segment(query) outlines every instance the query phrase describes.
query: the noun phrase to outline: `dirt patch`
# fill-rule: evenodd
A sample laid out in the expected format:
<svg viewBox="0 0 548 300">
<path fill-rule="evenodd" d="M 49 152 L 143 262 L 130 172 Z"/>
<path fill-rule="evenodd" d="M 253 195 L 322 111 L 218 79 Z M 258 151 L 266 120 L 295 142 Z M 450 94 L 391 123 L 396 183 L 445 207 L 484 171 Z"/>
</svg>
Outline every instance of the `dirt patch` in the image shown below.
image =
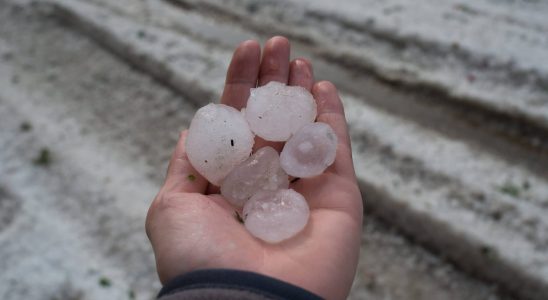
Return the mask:
<svg viewBox="0 0 548 300">
<path fill-rule="evenodd" d="M 10 194 L 4 186 L 0 185 L 0 232 L 7 228 L 13 221 L 15 217 L 20 209 L 20 202 L 14 196 Z"/>
</svg>

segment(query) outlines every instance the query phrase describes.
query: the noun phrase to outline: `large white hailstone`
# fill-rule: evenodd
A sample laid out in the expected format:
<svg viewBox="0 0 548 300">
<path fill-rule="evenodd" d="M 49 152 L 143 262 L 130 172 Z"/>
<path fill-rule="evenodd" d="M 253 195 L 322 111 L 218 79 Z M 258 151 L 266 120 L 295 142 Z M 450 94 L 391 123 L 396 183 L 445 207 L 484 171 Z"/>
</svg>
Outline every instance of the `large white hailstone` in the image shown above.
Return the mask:
<svg viewBox="0 0 548 300">
<path fill-rule="evenodd" d="M 260 149 L 242 163 L 233 169 L 223 181 L 221 187 L 221 193 L 229 202 L 238 207 L 242 207 L 244 203 L 260 190 L 265 190 L 274 191 L 280 189 L 286 189 L 289 185 L 288 175 L 283 170 L 280 165 L 279 154 L 271 147 L 266 146 Z"/>
<path fill-rule="evenodd" d="M 281 189 L 276 191 L 261 191 L 254 195 L 244 206 L 243 211 L 245 226 L 252 235 L 267 242 L 276 243 L 294 236 L 304 228 L 308 221 L 309 215 L 309 207 L 304 197 L 297 192 L 291 189 Z"/>
<path fill-rule="evenodd" d="M 197 111 L 191 122 L 186 141 L 186 151 L 190 162 L 195 169 L 210 182 L 215 185 L 219 185 L 229 172 L 237 165 L 249 157 L 252 151 L 252 147 L 254 142 L 254 136 L 250 129 L 248 124 L 240 112 L 232 107 L 221 104 L 208 104 Z"/>
<path fill-rule="evenodd" d="M 251 129 L 255 134 L 268 141 L 287 141 L 290 137 L 293 134 L 303 126 L 314 121 L 317 114 L 317 109 L 315 101 L 309 91 L 302 87 L 296 86 L 288 86 L 279 82 L 273 81 L 264 86 L 252 89 L 247 103 L 247 107 L 245 113 L 246 118 L 250 125 Z"/>
<path fill-rule="evenodd" d="M 280 159 L 281 165 L 285 172 L 290 175 L 296 177 L 311 177 L 322 174 L 325 169 L 333 163 L 335 159 L 337 146 L 337 138 L 333 130 L 327 123 L 316 122 L 304 126 L 289 139 L 285 145 L 280 155 Z"/>
</svg>

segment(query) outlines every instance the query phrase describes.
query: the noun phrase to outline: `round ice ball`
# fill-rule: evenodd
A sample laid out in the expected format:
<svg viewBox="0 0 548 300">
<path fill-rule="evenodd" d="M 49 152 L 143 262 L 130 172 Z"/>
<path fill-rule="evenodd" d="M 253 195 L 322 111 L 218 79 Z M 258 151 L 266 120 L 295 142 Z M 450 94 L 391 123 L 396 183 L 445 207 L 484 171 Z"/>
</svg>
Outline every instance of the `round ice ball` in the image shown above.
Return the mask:
<svg viewBox="0 0 548 300">
<path fill-rule="evenodd" d="M 308 222 L 309 214 L 309 207 L 304 197 L 299 193 L 291 189 L 281 189 L 276 191 L 260 191 L 248 200 L 244 206 L 243 211 L 245 226 L 252 235 L 267 242 L 276 243 L 292 237 L 302 230 Z"/>
<path fill-rule="evenodd" d="M 248 124 L 240 112 L 232 107 L 221 104 L 208 104 L 197 111 L 191 122 L 186 141 L 186 151 L 190 162 L 195 169 L 210 182 L 215 185 L 219 185 L 229 172 L 237 165 L 249 157 L 252 151 L 252 147 L 254 142 L 254 136 L 250 129 Z"/>
<path fill-rule="evenodd" d="M 264 86 L 252 89 L 247 104 L 245 115 L 251 129 L 255 134 L 264 139 L 270 141 L 287 141 L 290 137 L 293 134 L 303 126 L 314 121 L 317 114 L 317 109 L 315 101 L 309 91 L 302 87 L 296 86 L 288 86 L 279 82 L 273 81 Z"/>
<path fill-rule="evenodd" d="M 327 123 L 316 122 L 304 126 L 291 137 L 286 143 L 280 155 L 280 159 L 281 165 L 285 172 L 290 175 L 296 177 L 311 177 L 322 174 L 326 168 L 334 162 L 336 154 L 337 144 L 337 138 L 333 130 Z"/>
<path fill-rule="evenodd" d="M 289 185 L 288 175 L 283 170 L 280 165 L 279 153 L 271 147 L 266 146 L 260 149 L 242 163 L 234 168 L 223 181 L 221 185 L 221 193 L 229 202 L 238 207 L 242 207 L 244 203 L 260 190 L 267 190 L 274 191 L 280 189 L 286 189 Z"/>
</svg>

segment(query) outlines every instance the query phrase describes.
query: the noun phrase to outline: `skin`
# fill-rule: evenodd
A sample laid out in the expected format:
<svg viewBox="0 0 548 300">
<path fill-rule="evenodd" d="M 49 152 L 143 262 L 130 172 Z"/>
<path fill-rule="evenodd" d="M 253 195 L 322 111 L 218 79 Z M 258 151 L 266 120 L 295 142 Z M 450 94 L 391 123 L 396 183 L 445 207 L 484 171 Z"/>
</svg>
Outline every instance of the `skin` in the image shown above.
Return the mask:
<svg viewBox="0 0 548 300">
<path fill-rule="evenodd" d="M 327 81 L 315 82 L 310 62 L 301 58 L 290 61 L 290 46 L 287 38 L 276 36 L 265 43 L 262 55 L 260 45 L 255 41 L 246 41 L 240 44 L 235 51 L 227 73 L 226 82 L 221 102 L 239 109 L 245 106 L 251 88 L 275 81 L 303 87 L 311 91 L 317 101 L 318 111 L 317 121 L 329 124 L 337 134 L 339 143 L 335 162 L 322 175 L 297 181 L 289 187 L 304 195 L 310 206 L 310 219 L 304 230 L 294 237 L 277 244 L 269 244 L 251 236 L 235 217 L 235 210 L 218 192 L 218 188 L 210 185 L 189 163 L 185 150 L 186 130 L 182 132 L 169 164 L 165 182 L 149 209 L 146 222 L 146 230 L 154 251 L 160 280 L 164 284 L 178 275 L 199 269 L 218 268 L 240 269 L 264 274 L 301 287 L 328 299 L 345 299 L 349 293 L 358 262 L 363 213 L 363 205 L 352 162 L 350 141 L 342 104 L 335 86 Z M 281 149 L 283 144 L 256 139 L 255 149 L 268 145 Z"/>
</svg>

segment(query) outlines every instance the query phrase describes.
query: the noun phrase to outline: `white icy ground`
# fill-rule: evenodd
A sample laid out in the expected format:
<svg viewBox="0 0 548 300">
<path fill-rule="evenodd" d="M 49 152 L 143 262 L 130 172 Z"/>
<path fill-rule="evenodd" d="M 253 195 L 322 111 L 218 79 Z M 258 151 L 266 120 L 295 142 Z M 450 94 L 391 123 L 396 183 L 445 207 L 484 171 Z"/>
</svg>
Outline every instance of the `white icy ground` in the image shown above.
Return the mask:
<svg viewBox="0 0 548 300">
<path fill-rule="evenodd" d="M 210 182 L 219 186 L 221 182 L 232 169 L 251 155 L 254 137 L 247 123 L 239 111 L 231 107 L 221 104 L 208 104 L 197 111 L 191 122 L 186 142 L 186 149 L 189 160 L 193 167 Z"/>
<path fill-rule="evenodd" d="M 221 90 L 233 46 L 223 48 L 217 44 L 229 40 L 231 32 L 241 31 L 241 23 L 220 23 L 193 10 L 166 9 L 156 13 L 161 1 L 150 2 L 151 9 L 140 20 L 124 10 L 143 3 L 133 0 L 105 0 L 81 1 L 63 1 L 64 17 L 73 16 L 72 21 L 44 23 L 44 18 L 15 14 L 4 6 L 0 7 L 0 34 L 13 49 L 15 60 L 2 63 L 1 102 L 19 112 L 8 111 L 0 119 L 3 126 L 0 171 L 6 175 L 4 185 L 19 198 L 41 204 L 49 209 L 26 209 L 18 213 L 7 211 L 17 220 L 0 232 L 2 265 L 0 293 L 2 299 L 36 298 L 60 287 L 56 283 L 67 273 L 67 281 L 76 289 L 85 288 L 84 299 L 123 299 L 129 287 L 136 291 L 136 299 L 151 299 L 159 287 L 149 243 L 143 233 L 142 220 L 149 205 L 135 205 L 150 201 L 161 182 L 167 161 L 177 137 L 177 131 L 188 124 L 194 112 L 190 102 L 205 105 L 204 100 L 216 98 Z M 527 201 L 546 199 L 546 181 L 512 162 L 524 162 L 536 156 L 515 155 L 516 159 L 509 161 L 471 143 L 467 137 L 445 136 L 412 118 L 405 118 L 366 103 L 371 98 L 392 98 L 394 89 L 367 88 L 349 79 L 349 88 L 365 91 L 363 96 L 341 95 L 349 114 L 358 175 L 366 184 L 365 194 L 379 195 L 369 202 L 383 203 L 386 212 L 393 211 L 411 236 L 434 242 L 442 238 L 455 243 L 438 251 L 460 263 L 476 259 L 472 252 L 459 258 L 452 254 L 465 253 L 470 227 L 479 241 L 501 240 L 491 253 L 515 253 L 515 245 L 523 245 L 517 235 L 499 235 L 510 226 L 522 231 L 526 222 L 534 226 L 530 241 L 546 231 L 544 220 L 524 216 Z M 358 273 L 350 299 L 402 299 L 428 297 L 434 299 L 499 299 L 493 285 L 475 280 L 390 230 L 367 214 Z M 64 176 L 48 170 L 40 171 L 30 163 L 39 146 L 50 145 L 63 168 L 72 171 Z M 509 278 L 510 285 L 528 286 L 536 277 L 523 278 L 542 268 L 542 259 L 523 264 L 497 273 Z M 500 199 L 494 189 L 506 180 L 519 181 L 527 177 L 532 187 L 517 199 Z M 89 260 L 77 259 L 94 252 L 104 268 L 94 267 L 114 280 L 110 288 L 100 287 L 94 274 L 83 277 L 71 270 L 86 271 Z M 25 120 L 36 120 L 30 146 L 17 147 L 7 136 L 25 137 L 30 133 L 18 133 L 19 123 Z M 342 81 L 351 74 L 334 74 L 331 67 L 321 68 L 314 58 L 315 70 L 320 79 L 329 75 Z M 89 9 L 91 2 L 120 7 L 121 15 Z M 176 97 L 161 85 L 156 85 L 144 75 L 152 74 L 186 96 Z M 502 219 L 498 223 L 479 213 L 498 209 L 506 205 Z M 113 56 L 103 53 L 84 32 L 119 55 Z M 431 177 L 450 176 L 450 184 L 437 185 Z M 24 70 L 14 73 L 5 68 L 15 62 L 23 64 Z M 497 268 L 498 261 L 486 260 L 481 272 Z M 468 215 L 448 215 L 471 203 Z M 405 218 L 408 212 L 420 206 L 419 219 Z M 141 72 L 120 63 L 121 58 L 134 62 Z M 474 201 L 473 191 L 486 193 L 485 201 Z M 127 218 L 128 210 L 143 215 L 130 223 Z M 29 181 L 39 197 L 27 197 Z M 66 228 L 77 238 L 74 243 L 59 228 Z M 156 21 L 175 24 L 157 31 Z M 81 213 L 67 212 L 67 206 L 83 207 Z M 67 196 L 67 184 L 80 193 Z M 134 253 L 145 250 L 150 254 L 149 260 Z M 19 84 L 10 84 L 10 78 L 17 73 Z M 54 221 L 62 227 L 48 226 L 43 220 Z M 9 96 L 14 89 L 22 93 L 21 97 Z M 120 271 L 120 277 L 110 276 L 110 270 Z M 545 210 L 539 205 L 534 208 L 542 216 Z M 69 299 L 56 294 L 46 299 Z M 28 224 L 48 230 L 29 230 Z M 86 192 L 90 188 L 99 190 L 101 195 Z M 454 165 L 455 157 L 468 163 Z M 179 27 L 179 36 L 167 31 Z M 445 221 L 432 224 L 433 216 Z M 133 283 L 134 277 L 141 278 L 139 286 Z M 455 191 L 460 198 L 446 197 Z M 108 251 L 98 253 L 99 244 Z M 385 150 L 396 144 L 394 153 Z M 141 30 L 146 33 L 146 38 L 139 38 Z M 36 180 L 42 174 L 48 181 Z M 15 170 L 12 166 L 17 162 L 21 167 Z M 38 27 L 29 34 L 29 26 Z M 29 178 L 14 174 L 31 174 Z M 252 36 L 243 34 L 241 41 Z M 67 263 L 59 264 L 58 256 Z M 51 81 L 51 74 L 60 79 Z M 508 4 L 498 2 L 497 8 Z M 194 78 L 209 78 L 205 82 Z M 484 30 L 496 29 L 485 25 Z M 421 163 L 409 165 L 410 160 Z M 460 179 L 463 185 L 453 184 Z M 95 176 L 84 176 L 89 171 Z"/>
<path fill-rule="evenodd" d="M 277 191 L 262 191 L 256 194 L 244 205 L 243 212 L 245 222 L 245 226 L 252 235 L 258 238 L 271 243 L 276 243 L 292 237 L 302 230 L 308 222 L 309 214 L 309 207 L 304 197 L 297 192 L 291 189 L 282 189 Z"/>
<path fill-rule="evenodd" d="M 218 10 L 227 15 L 236 16 L 254 30 L 286 35 L 310 41 L 323 57 L 342 62 L 352 69 L 365 68 L 378 76 L 392 81 L 431 86 L 441 89 L 457 101 L 469 102 L 482 108 L 524 119 L 548 129 L 548 99 L 545 94 L 548 81 L 548 64 L 544 63 L 548 58 L 548 17 L 548 2 L 525 0 L 465 0 L 461 1 L 441 0 L 419 0 L 415 1 L 399 0 L 348 0 L 343 2 L 327 0 L 287 0 L 271 1 L 249 0 L 175 0 L 190 6 Z M 333 75 L 331 79 L 337 81 L 337 76 Z"/>
<path fill-rule="evenodd" d="M 315 122 L 304 126 L 293 136 L 288 140 L 283 149 L 280 156 L 281 166 L 287 174 L 297 177 L 311 177 L 319 175 L 330 165 L 334 162 L 336 154 L 337 144 L 337 138 L 333 130 L 327 123 Z"/>
<path fill-rule="evenodd" d="M 242 207 L 246 201 L 259 191 L 263 190 L 274 191 L 280 189 L 287 189 L 289 185 L 288 175 L 283 170 L 280 165 L 279 155 L 276 150 L 271 147 L 263 147 L 238 166 L 233 169 L 225 179 L 221 186 L 221 193 L 229 202 L 238 207 Z"/>
<path fill-rule="evenodd" d="M 313 97 L 306 89 L 296 86 L 288 86 L 282 83 L 272 81 L 266 85 L 258 88 L 252 89 L 247 104 L 245 115 L 253 132 L 262 138 L 269 141 L 287 141 L 293 133 L 306 124 L 314 121 L 317 113 L 317 109 L 315 101 Z"/>
</svg>

